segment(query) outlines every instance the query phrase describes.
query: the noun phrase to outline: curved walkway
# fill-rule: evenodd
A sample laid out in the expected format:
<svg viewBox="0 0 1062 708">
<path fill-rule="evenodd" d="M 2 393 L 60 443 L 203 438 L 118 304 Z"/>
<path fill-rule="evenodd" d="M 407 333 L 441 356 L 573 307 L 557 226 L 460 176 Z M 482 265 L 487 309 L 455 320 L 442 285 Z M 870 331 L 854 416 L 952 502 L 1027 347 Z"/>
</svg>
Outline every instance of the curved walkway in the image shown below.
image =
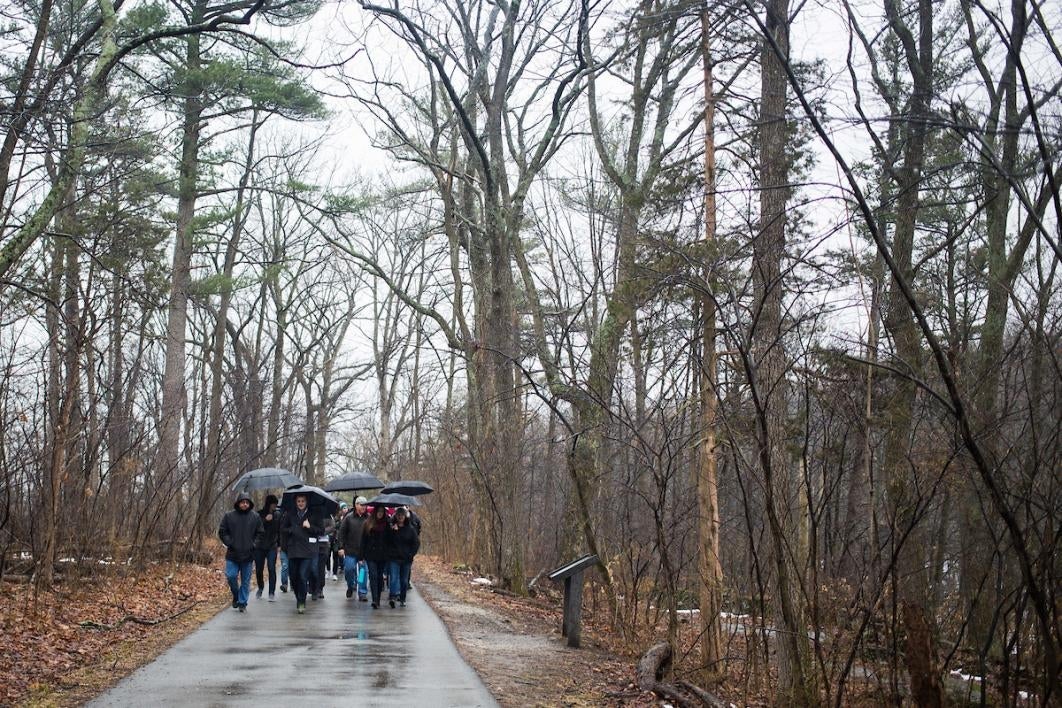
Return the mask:
<svg viewBox="0 0 1062 708">
<path fill-rule="evenodd" d="M 318 707 L 352 705 L 352 701 L 376 697 L 390 705 L 419 706 L 497 706 L 477 674 L 462 659 L 439 618 L 412 588 L 405 608 L 371 610 L 370 604 L 344 598 L 345 583 L 328 581 L 325 600 L 307 601 L 307 613 L 296 615 L 294 595 L 277 593 L 277 601 L 255 600 L 253 592 L 246 614 L 228 608 L 149 664 L 145 665 L 88 705 L 94 708 L 117 706 L 258 706 L 290 702 Z"/>
</svg>

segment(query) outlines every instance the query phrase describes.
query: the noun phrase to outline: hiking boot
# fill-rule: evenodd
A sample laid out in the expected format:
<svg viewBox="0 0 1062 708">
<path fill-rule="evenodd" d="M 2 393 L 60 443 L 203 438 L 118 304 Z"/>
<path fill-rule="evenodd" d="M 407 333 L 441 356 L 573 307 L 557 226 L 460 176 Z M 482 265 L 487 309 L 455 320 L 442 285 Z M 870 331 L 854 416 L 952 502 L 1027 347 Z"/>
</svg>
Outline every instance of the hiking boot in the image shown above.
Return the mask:
<svg viewBox="0 0 1062 708">
<path fill-rule="evenodd" d="M 305 604 L 298 604 L 297 607 L 297 613 L 300 614 L 304 614 L 305 612 Z"/>
<path fill-rule="evenodd" d="M 256 590 L 256 599 L 261 599 L 263 595 L 263 590 L 264 589 L 260 588 Z"/>
<path fill-rule="evenodd" d="M 282 593 L 286 593 L 288 592 L 288 588 L 286 584 L 281 584 L 280 589 Z"/>
<path fill-rule="evenodd" d="M 348 588 L 346 591 L 346 598 L 349 598 L 348 599 L 353 597 L 354 592 L 352 588 Z"/>
<path fill-rule="evenodd" d="M 231 605 L 233 609 L 237 609 L 239 606 L 239 601 L 234 599 Z"/>
</svg>

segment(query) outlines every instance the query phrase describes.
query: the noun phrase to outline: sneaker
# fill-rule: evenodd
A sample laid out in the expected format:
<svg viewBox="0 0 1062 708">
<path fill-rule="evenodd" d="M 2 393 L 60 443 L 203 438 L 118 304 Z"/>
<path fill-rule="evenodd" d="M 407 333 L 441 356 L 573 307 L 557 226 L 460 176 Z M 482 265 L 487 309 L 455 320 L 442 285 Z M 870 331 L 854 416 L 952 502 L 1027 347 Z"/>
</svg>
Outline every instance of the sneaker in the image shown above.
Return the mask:
<svg viewBox="0 0 1062 708">
<path fill-rule="evenodd" d="M 239 603 L 237 600 L 233 600 L 231 606 L 233 609 L 237 609 L 239 607 Z"/>
<path fill-rule="evenodd" d="M 334 574 L 331 576 L 331 580 L 333 581 L 337 581 L 337 579 L 338 579 L 336 574 Z"/>
<path fill-rule="evenodd" d="M 305 604 L 298 604 L 297 607 L 297 613 L 300 614 L 304 614 L 305 612 Z"/>
<path fill-rule="evenodd" d="M 317 598 L 319 600 L 323 600 L 324 598 L 324 594 L 325 593 L 322 592 L 318 593 Z"/>
<path fill-rule="evenodd" d="M 390 608 L 394 609 L 396 605 L 395 600 L 391 599 L 388 600 Z"/>
<path fill-rule="evenodd" d="M 399 603 L 400 607 L 404 608 L 406 605 L 405 601 L 400 601 Z"/>
<path fill-rule="evenodd" d="M 241 604 L 238 608 L 239 612 L 244 613 L 246 612 L 246 605 Z"/>
<path fill-rule="evenodd" d="M 260 588 L 256 591 L 256 599 L 261 599 L 263 595 L 263 590 L 264 589 Z"/>
<path fill-rule="evenodd" d="M 367 596 L 359 596 L 359 601 L 362 602 L 368 602 L 368 600 Z"/>
<path fill-rule="evenodd" d="M 268 596 L 268 601 L 270 602 L 274 602 L 275 600 L 275 595 L 274 593 L 270 593 Z"/>
<path fill-rule="evenodd" d="M 313 601 L 315 601 L 319 598 L 318 597 L 316 593 L 312 593 L 310 598 L 312 602 Z"/>
<path fill-rule="evenodd" d="M 378 609 L 378 607 L 379 607 L 377 603 L 373 602 L 371 605 L 372 609 Z"/>
<path fill-rule="evenodd" d="M 288 588 L 286 584 L 281 584 L 280 589 L 282 593 L 286 593 L 288 592 Z"/>
<path fill-rule="evenodd" d="M 352 588 L 348 588 L 345 594 L 348 599 L 352 597 L 354 592 Z"/>
</svg>

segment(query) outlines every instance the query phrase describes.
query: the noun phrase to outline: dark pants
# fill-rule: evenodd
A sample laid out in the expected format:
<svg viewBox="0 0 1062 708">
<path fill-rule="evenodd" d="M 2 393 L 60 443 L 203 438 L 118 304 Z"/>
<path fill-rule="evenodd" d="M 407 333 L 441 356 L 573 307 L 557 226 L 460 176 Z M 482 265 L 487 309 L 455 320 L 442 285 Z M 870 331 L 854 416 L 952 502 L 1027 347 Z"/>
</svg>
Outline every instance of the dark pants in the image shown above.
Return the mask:
<svg viewBox="0 0 1062 708">
<path fill-rule="evenodd" d="M 327 573 L 327 564 L 330 553 L 319 553 L 316 578 L 316 582 L 313 588 L 314 594 L 323 595 L 324 586 Z"/>
<path fill-rule="evenodd" d="M 316 558 L 301 558 L 289 557 L 289 570 L 292 589 L 298 605 L 305 605 L 308 586 L 316 582 Z"/>
<path fill-rule="evenodd" d="M 367 560 L 369 585 L 371 600 L 374 605 L 379 605 L 383 586 L 383 572 L 388 563 L 387 561 L 377 561 Z"/>
<path fill-rule="evenodd" d="M 255 567 L 257 587 L 260 591 L 264 588 L 263 567 L 268 568 L 268 591 L 270 596 L 275 595 L 276 583 L 276 570 L 277 548 L 264 549 L 255 548 Z"/>
<path fill-rule="evenodd" d="M 332 551 L 331 560 L 331 571 L 333 575 L 338 575 L 344 571 L 344 561 L 339 555 L 339 550 L 338 547 Z"/>
</svg>

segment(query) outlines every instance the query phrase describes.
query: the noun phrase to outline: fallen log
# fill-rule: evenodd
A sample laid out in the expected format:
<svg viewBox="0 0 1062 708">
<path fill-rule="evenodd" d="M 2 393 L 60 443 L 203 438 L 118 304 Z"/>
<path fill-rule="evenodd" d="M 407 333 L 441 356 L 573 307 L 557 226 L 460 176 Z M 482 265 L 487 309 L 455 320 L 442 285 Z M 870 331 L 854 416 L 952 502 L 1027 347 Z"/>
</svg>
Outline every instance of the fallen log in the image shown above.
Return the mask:
<svg viewBox="0 0 1062 708">
<path fill-rule="evenodd" d="M 672 660 L 672 648 L 667 642 L 661 642 L 651 647 L 640 659 L 636 668 L 636 683 L 641 690 L 653 692 L 684 708 L 696 706 L 706 706 L 710 708 L 727 708 L 728 704 L 712 694 L 686 681 L 680 681 L 676 684 L 661 681 Z"/>
</svg>

